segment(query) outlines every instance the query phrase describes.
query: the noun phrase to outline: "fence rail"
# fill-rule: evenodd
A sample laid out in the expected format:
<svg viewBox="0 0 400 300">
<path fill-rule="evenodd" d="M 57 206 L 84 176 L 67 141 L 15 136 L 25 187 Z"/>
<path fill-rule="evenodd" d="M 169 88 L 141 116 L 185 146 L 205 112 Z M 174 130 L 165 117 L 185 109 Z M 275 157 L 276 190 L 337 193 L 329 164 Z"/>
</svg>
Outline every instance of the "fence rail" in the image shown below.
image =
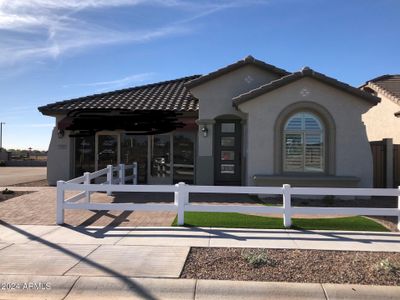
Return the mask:
<svg viewBox="0 0 400 300">
<path fill-rule="evenodd" d="M 226 212 L 249 213 L 261 213 L 282 214 L 284 226 L 288 229 L 292 224 L 292 214 L 299 214 L 313 215 L 317 214 L 328 215 L 361 215 L 398 216 L 398 227 L 400 231 L 400 189 L 351 188 L 311 188 L 295 187 L 285 184 L 281 187 L 228 186 L 197 186 L 180 183 L 173 185 L 137 185 L 137 163 L 129 166 L 121 165 L 114 167 L 110 165 L 106 168 L 92 173 L 86 173 L 82 176 L 66 182 L 62 181 L 57 181 L 57 212 L 56 221 L 58 225 L 64 223 L 64 209 L 98 210 L 114 210 L 131 211 L 135 210 L 150 211 L 177 211 L 177 225 L 184 225 L 184 211 L 201 212 Z M 293 195 L 321 195 L 344 196 L 387 196 L 398 197 L 398 208 L 336 207 L 300 207 L 292 206 L 291 199 Z M 194 204 L 189 200 L 190 193 L 209 193 L 283 195 L 283 206 L 243 205 Z M 108 196 L 115 192 L 157 192 L 174 193 L 174 203 L 168 204 L 101 203 L 90 203 L 90 195 L 94 192 L 107 192 Z M 107 175 L 107 181 L 101 184 L 91 184 L 92 179 Z M 75 191 L 79 193 L 65 200 L 65 191 Z M 133 175 L 128 177 L 124 175 L 127 169 L 133 169 Z M 133 184 L 125 184 L 129 179 Z M 117 178 L 113 175 L 117 171 Z"/>
<path fill-rule="evenodd" d="M 92 190 L 89 187 L 98 186 L 98 184 L 91 184 L 91 181 L 95 179 L 105 175 L 107 176 L 107 180 L 100 185 L 106 187 L 104 186 L 112 187 L 116 182 L 124 186 L 129 179 L 133 184 L 137 184 L 137 163 L 135 162 L 131 165 L 127 165 L 121 164 L 117 166 L 108 165 L 106 168 L 90 173 L 91 172 L 85 172 L 83 176 L 77 177 L 66 182 L 62 181 L 57 182 L 57 210 L 59 205 L 63 205 L 66 208 L 71 208 L 71 205 L 68 204 L 76 202 L 84 198 L 86 203 L 90 203 L 90 192 L 104 191 L 100 189 Z M 66 190 L 83 191 L 65 200 L 65 189 Z M 125 171 L 132 169 L 132 176 L 125 176 Z M 118 178 L 114 179 L 113 173 L 118 171 Z M 105 190 L 110 196 L 112 192 L 110 188 Z M 63 204 L 59 203 L 59 197 L 63 196 Z M 59 189 L 59 182 L 64 187 Z M 58 219 L 58 209 L 57 211 L 57 221 Z"/>
</svg>

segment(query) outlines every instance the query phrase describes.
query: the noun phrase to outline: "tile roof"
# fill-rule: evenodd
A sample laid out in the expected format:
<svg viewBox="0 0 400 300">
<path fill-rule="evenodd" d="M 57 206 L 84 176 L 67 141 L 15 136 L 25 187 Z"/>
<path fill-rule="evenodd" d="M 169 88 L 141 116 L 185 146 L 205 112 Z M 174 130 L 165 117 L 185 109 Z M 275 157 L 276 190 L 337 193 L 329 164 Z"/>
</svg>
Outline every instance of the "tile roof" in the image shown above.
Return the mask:
<svg viewBox="0 0 400 300">
<path fill-rule="evenodd" d="M 153 110 L 176 111 L 198 111 L 198 101 L 186 88 L 184 84 L 189 81 L 201 76 L 199 75 L 194 75 L 177 79 L 130 88 L 103 93 L 57 102 L 39 107 L 39 111 L 46 115 L 51 115 L 59 113 L 67 113 L 76 110 L 116 109 L 133 110 Z"/>
<path fill-rule="evenodd" d="M 367 81 L 361 88 L 369 87 L 376 91 L 388 96 L 393 100 L 399 104 L 400 104 L 400 74 L 396 74 L 394 75 L 386 75 L 380 76 L 371 80 Z"/>
<path fill-rule="evenodd" d="M 254 65 L 259 67 L 263 69 L 274 73 L 280 76 L 284 76 L 290 74 L 288 71 L 266 63 L 260 60 L 255 59 L 253 56 L 250 55 L 245 58 L 227 66 L 205 75 L 187 82 L 186 85 L 188 88 L 192 88 L 230 72 L 240 68 L 246 65 Z"/>
<path fill-rule="evenodd" d="M 301 71 L 295 72 L 276 80 L 245 93 L 237 96 L 233 98 L 233 104 L 236 106 L 242 103 L 250 100 L 256 97 L 269 92 L 290 83 L 295 81 L 304 77 L 311 77 L 315 79 L 335 87 L 349 93 L 362 98 L 367 101 L 375 105 L 380 102 L 380 98 L 379 98 L 361 90 L 351 86 L 347 84 L 325 75 L 317 72 L 305 66 Z"/>
</svg>

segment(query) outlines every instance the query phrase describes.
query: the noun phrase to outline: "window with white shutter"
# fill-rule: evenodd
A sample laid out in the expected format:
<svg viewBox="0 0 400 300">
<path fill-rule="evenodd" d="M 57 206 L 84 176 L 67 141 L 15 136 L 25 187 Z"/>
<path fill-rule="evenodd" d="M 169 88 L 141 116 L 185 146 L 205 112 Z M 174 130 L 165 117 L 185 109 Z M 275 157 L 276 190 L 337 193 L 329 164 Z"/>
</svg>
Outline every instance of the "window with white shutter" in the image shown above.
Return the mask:
<svg viewBox="0 0 400 300">
<path fill-rule="evenodd" d="M 324 129 L 322 123 L 319 118 L 312 114 L 307 112 L 300 112 L 290 117 L 286 123 L 284 128 L 283 139 L 283 170 L 286 172 L 324 172 Z"/>
</svg>

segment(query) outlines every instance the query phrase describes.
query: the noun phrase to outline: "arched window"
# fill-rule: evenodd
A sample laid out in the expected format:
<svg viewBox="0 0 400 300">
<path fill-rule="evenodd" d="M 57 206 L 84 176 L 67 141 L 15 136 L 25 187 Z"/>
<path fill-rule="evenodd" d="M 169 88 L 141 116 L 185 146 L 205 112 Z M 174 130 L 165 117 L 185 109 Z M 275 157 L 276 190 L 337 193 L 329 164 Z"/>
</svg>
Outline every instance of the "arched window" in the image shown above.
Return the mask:
<svg viewBox="0 0 400 300">
<path fill-rule="evenodd" d="M 324 159 L 324 126 L 318 117 L 311 113 L 307 112 L 299 112 L 290 117 L 285 124 L 283 134 L 283 172 L 325 172 Z"/>
</svg>

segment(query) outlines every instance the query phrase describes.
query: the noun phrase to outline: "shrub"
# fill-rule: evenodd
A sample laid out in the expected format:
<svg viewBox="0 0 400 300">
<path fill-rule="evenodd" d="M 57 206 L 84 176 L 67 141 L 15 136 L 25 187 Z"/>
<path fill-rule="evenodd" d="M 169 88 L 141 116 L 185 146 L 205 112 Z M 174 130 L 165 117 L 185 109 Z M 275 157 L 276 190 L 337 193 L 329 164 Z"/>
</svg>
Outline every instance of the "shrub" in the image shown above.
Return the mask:
<svg viewBox="0 0 400 300">
<path fill-rule="evenodd" d="M 389 259 L 382 259 L 377 265 L 377 269 L 389 273 L 399 273 L 400 275 L 400 265 L 390 262 Z"/>
<path fill-rule="evenodd" d="M 6 165 L 5 161 L 1 160 L 0 161 L 0 167 L 2 167 L 6 166 Z"/>
<path fill-rule="evenodd" d="M 6 188 L 6 190 L 5 188 L 2 192 L 2 194 L 14 194 L 15 192 Z"/>
<path fill-rule="evenodd" d="M 269 259 L 266 252 L 262 250 L 252 250 L 244 249 L 241 254 L 242 256 L 247 262 L 249 264 L 253 267 L 256 268 L 266 265 L 270 265 L 271 266 L 275 265 L 275 262 L 271 259 Z"/>
</svg>

